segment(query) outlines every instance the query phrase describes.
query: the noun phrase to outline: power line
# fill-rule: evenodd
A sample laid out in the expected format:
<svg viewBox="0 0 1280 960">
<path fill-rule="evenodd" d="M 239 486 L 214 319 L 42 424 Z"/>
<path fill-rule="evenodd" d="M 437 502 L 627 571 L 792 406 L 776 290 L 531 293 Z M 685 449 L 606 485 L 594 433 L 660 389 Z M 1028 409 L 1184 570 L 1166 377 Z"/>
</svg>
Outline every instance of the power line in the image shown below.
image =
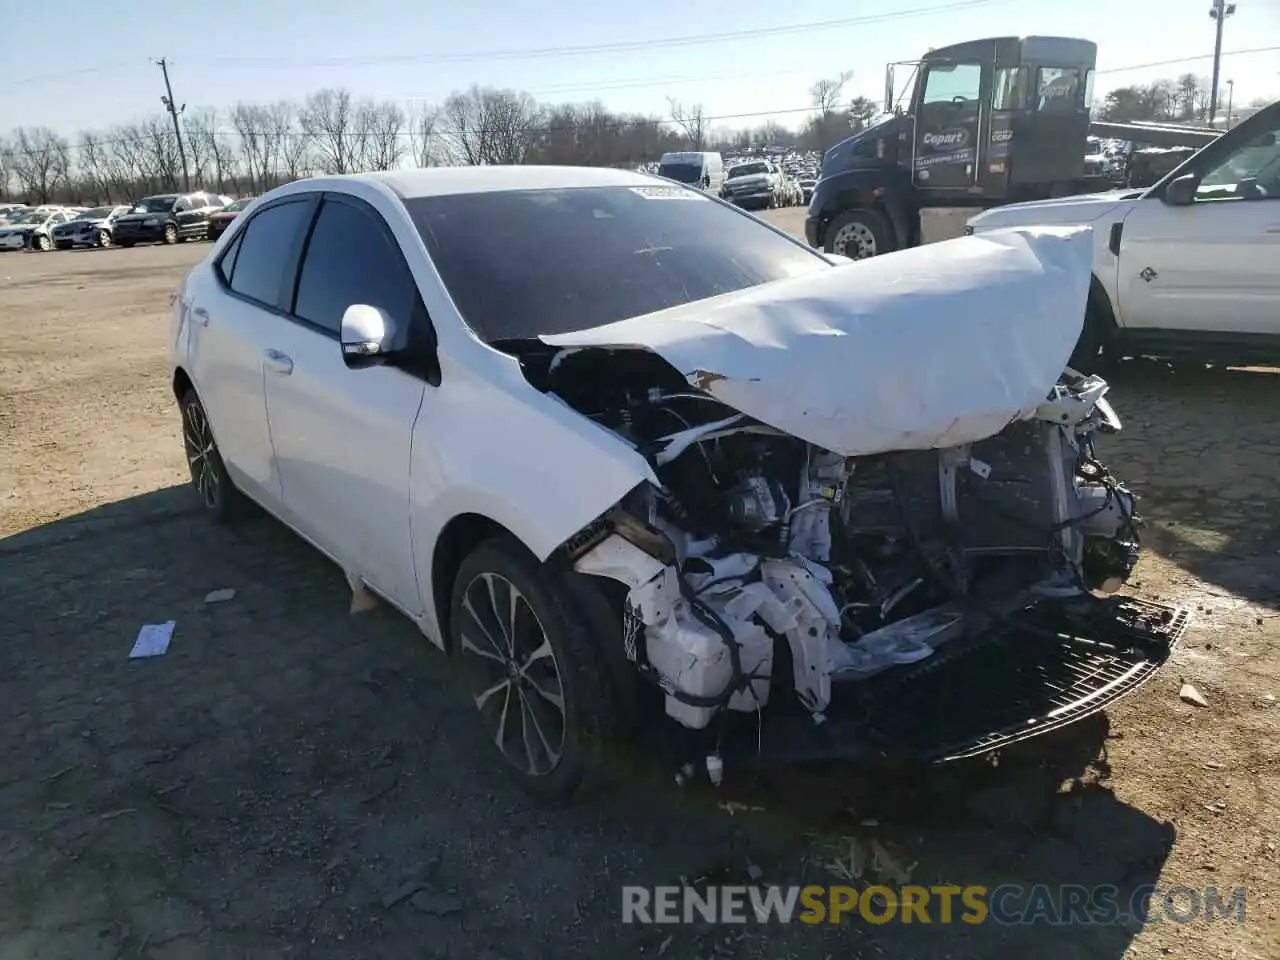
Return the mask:
<svg viewBox="0 0 1280 960">
<path fill-rule="evenodd" d="M 183 65 L 219 65 L 245 67 L 281 68 L 373 65 L 387 63 L 434 63 L 530 59 L 610 53 L 633 50 L 741 41 L 901 20 L 986 6 L 1012 0 L 954 0 L 948 3 L 883 13 L 807 22 L 771 27 L 580 45 L 450 53 L 393 55 L 377 54 L 335 57 L 216 57 L 184 59 Z M 28 84 L 74 76 L 127 69 L 132 65 L 123 63 L 7 81 L 12 85 Z"/>
<path fill-rule="evenodd" d="M 719 115 L 704 115 L 701 119 L 703 123 L 709 123 L 816 112 L 811 103 L 807 106 Z M 324 139 L 302 130 L 231 130 L 210 130 L 212 136 L 222 137 L 253 136 L 260 137 Z M 597 125 L 596 129 L 620 129 L 651 126 L 679 126 L 682 121 L 671 118 L 634 117 L 617 119 Z M 1168 66 L 1210 59 L 1213 55 L 1197 55 L 1101 70 L 1097 73 L 1117 73 L 1162 66 Z M 93 140 L 93 146 L 102 147 L 125 143 L 152 143 L 154 139 L 149 133 L 134 136 L 112 137 Z M 576 123 L 532 125 L 525 128 L 526 132 L 534 135 L 575 131 L 580 129 Z M 1280 46 L 1273 46 L 1234 51 L 1223 51 L 1222 56 L 1280 51 Z M 413 138 L 417 131 L 406 129 L 394 132 L 397 138 Z M 69 144 L 67 149 L 82 150 L 87 140 Z M 346 135 L 353 140 L 362 136 L 354 131 Z M 20 152 L 11 147 L 4 152 L 11 155 Z M 27 155 L 48 152 L 26 150 Z"/>
<path fill-rule="evenodd" d="M 1143 69 L 1182 64 L 1213 59 L 1215 54 L 1201 54 L 1119 67 L 1095 71 L 1099 74 L 1105 74 L 1134 71 Z M 1280 51 L 1280 45 L 1242 49 L 1229 51 L 1221 51 L 1220 57 L 1236 56 L 1275 52 Z"/>
</svg>

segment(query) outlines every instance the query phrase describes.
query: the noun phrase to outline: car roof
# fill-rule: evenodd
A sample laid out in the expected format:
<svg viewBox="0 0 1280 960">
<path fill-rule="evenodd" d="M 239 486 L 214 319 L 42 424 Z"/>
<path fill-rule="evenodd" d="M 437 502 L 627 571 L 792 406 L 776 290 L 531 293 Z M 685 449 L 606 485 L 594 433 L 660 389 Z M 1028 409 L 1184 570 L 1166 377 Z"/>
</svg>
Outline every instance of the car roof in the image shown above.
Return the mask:
<svg viewBox="0 0 1280 960">
<path fill-rule="evenodd" d="M 502 191 L 563 189 L 579 187 L 616 187 L 653 185 L 658 178 L 645 174 L 611 168 L 525 165 L 508 166 L 440 167 L 367 173 L 320 179 L 331 180 L 360 180 L 382 184 L 404 200 L 433 196 Z"/>
</svg>

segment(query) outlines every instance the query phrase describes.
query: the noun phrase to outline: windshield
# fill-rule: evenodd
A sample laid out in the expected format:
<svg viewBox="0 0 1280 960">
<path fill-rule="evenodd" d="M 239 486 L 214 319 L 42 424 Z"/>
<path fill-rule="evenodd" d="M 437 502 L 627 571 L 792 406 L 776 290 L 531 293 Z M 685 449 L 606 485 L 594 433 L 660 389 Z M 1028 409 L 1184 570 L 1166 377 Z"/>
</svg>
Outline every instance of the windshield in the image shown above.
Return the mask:
<svg viewBox="0 0 1280 960">
<path fill-rule="evenodd" d="M 165 213 L 170 212 L 178 197 L 174 195 L 145 197 L 133 208 L 132 213 Z"/>
<path fill-rule="evenodd" d="M 755 220 L 701 194 L 672 186 L 622 186 L 446 195 L 411 199 L 404 202 L 448 291 L 466 323 L 487 343 L 581 330 L 777 280 L 830 268 L 830 264 L 812 251 Z"/>
<path fill-rule="evenodd" d="M 95 219 L 104 219 L 112 215 L 113 207 L 100 207 L 86 210 L 76 215 L 76 219 L 88 220 Z"/>
<path fill-rule="evenodd" d="M 736 166 L 729 170 L 727 177 L 734 178 L 751 175 L 766 174 L 770 172 L 767 164 L 763 162 L 755 162 Z"/>
<path fill-rule="evenodd" d="M 674 162 L 659 164 L 658 175 L 684 183 L 693 184 L 700 181 L 702 174 L 702 165 L 686 161 Z"/>
</svg>

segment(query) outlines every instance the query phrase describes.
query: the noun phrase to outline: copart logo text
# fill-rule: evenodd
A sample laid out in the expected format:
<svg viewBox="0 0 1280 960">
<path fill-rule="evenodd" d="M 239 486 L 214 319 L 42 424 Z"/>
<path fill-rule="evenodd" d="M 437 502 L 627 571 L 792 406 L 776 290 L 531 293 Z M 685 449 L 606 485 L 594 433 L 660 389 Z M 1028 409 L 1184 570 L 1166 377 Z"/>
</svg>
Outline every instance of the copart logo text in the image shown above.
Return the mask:
<svg viewBox="0 0 1280 960">
<path fill-rule="evenodd" d="M 927 133 L 922 137 L 924 145 L 937 150 L 948 150 L 957 149 L 966 145 L 969 138 L 968 130 L 959 128 L 935 133 Z"/>
</svg>

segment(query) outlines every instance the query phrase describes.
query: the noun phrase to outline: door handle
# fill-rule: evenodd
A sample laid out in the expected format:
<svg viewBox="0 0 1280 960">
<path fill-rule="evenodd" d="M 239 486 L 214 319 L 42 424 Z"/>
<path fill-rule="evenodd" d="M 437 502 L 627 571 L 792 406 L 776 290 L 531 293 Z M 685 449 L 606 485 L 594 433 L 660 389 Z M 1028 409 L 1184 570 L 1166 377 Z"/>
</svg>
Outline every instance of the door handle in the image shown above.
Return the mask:
<svg viewBox="0 0 1280 960">
<path fill-rule="evenodd" d="M 284 376 L 291 374 L 293 367 L 292 359 L 280 351 L 268 348 L 264 353 L 264 360 L 266 367 L 274 373 Z"/>
<path fill-rule="evenodd" d="M 196 307 L 191 312 L 193 322 L 202 327 L 208 325 L 210 318 L 208 311 L 202 307 Z"/>
</svg>

